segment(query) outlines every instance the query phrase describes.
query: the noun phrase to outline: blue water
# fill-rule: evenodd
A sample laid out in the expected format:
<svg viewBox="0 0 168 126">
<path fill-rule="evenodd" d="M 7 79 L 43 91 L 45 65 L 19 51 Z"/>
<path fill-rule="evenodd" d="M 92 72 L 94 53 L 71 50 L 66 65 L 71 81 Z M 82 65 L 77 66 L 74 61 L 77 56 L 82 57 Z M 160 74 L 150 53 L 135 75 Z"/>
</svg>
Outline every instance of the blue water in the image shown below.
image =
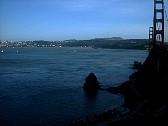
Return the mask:
<svg viewBox="0 0 168 126">
<path fill-rule="evenodd" d="M 5 51 L 0 54 L 0 126 L 35 126 L 39 125 L 46 126 L 50 126 L 54 125 L 58 126 L 62 126 L 67 124 L 73 120 L 82 118 L 89 115 L 98 114 L 104 111 L 118 106 L 122 104 L 123 100 L 122 96 L 114 95 L 104 91 L 99 91 L 96 96 L 87 96 L 81 88 L 84 82 L 85 78 L 90 72 L 94 72 L 97 76 L 99 81 L 104 85 L 111 85 L 115 86 L 128 79 L 129 75 L 133 72 L 131 65 L 135 60 L 140 61 L 144 61 L 147 55 L 147 51 L 141 50 L 110 49 L 75 48 L 0 48 Z"/>
</svg>

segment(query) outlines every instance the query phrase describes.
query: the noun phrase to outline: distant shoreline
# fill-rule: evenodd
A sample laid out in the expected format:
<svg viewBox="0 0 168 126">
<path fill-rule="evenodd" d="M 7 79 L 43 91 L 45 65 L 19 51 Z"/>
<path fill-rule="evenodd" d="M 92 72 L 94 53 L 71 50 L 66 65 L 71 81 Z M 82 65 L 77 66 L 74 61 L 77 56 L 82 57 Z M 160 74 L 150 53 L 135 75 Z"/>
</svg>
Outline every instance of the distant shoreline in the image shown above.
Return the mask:
<svg viewBox="0 0 168 126">
<path fill-rule="evenodd" d="M 22 48 L 25 47 L 29 48 L 38 47 L 42 48 L 45 47 L 57 48 L 58 47 L 79 47 L 83 48 L 88 47 L 94 48 L 111 49 L 133 49 L 144 50 L 148 48 L 149 46 L 148 39 L 118 39 L 100 38 L 96 38 L 98 39 L 82 40 L 68 40 L 60 42 L 58 41 L 46 41 L 42 40 L 36 41 L 20 41 L 16 42 L 4 41 L 0 41 L 0 47 L 9 47 L 13 48 L 18 47 Z"/>
<path fill-rule="evenodd" d="M 72 46 L 65 46 L 61 47 L 0 47 L 0 49 L 2 49 L 13 48 L 13 49 L 17 48 L 21 49 L 22 48 L 26 49 L 27 48 L 87 48 L 100 49 L 121 49 L 134 50 L 149 50 L 146 48 L 147 49 L 143 48 L 145 49 L 139 48 L 114 48 L 100 47 L 95 47 L 97 48 L 93 47 L 86 47 Z"/>
</svg>

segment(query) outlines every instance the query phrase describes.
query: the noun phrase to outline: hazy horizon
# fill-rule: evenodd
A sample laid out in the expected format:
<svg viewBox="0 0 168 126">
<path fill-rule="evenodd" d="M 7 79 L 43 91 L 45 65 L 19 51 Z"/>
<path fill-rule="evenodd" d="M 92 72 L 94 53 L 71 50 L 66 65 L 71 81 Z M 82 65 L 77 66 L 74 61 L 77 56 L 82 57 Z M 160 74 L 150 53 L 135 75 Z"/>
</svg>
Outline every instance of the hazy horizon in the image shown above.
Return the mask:
<svg viewBox="0 0 168 126">
<path fill-rule="evenodd" d="M 113 36 L 111 37 L 99 37 L 95 38 L 81 39 L 72 38 L 68 39 L 56 40 L 39 39 L 31 39 L 23 40 L 19 40 L 5 39 L 1 39 L 0 37 L 0 41 L 62 41 L 75 40 L 79 41 L 82 40 L 86 40 L 99 39 L 113 39 L 113 37 L 115 41 L 115 37 L 118 37 L 124 40 L 125 40 L 129 39 L 127 40 L 131 39 L 149 39 L 147 38 L 125 38 L 118 36 Z"/>
</svg>

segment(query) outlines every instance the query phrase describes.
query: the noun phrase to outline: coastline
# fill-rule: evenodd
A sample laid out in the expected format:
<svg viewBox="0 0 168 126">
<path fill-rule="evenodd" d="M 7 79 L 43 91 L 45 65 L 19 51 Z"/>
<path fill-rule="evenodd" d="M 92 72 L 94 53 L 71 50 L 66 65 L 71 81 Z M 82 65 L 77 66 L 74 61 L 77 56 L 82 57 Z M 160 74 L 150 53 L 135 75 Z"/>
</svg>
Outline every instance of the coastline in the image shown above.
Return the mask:
<svg viewBox="0 0 168 126">
<path fill-rule="evenodd" d="M 135 50 L 149 50 L 146 48 L 117 48 L 113 47 L 115 48 L 107 47 L 95 47 L 89 46 L 85 47 L 79 46 L 66 46 L 58 47 L 60 46 L 57 46 L 53 47 L 0 47 L 0 49 L 1 49 L 5 48 L 3 49 L 8 48 L 87 48 L 100 49 L 122 49 Z"/>
<path fill-rule="evenodd" d="M 167 120 L 166 120 L 168 116 L 168 99 L 167 101 L 168 92 L 167 94 L 168 84 L 168 49 L 165 47 L 161 47 L 157 45 L 154 45 L 150 51 L 149 55 L 143 64 L 141 69 L 131 75 L 130 74 L 129 80 L 121 84 L 120 86 L 116 87 L 112 87 L 105 89 L 105 90 L 115 94 L 116 93 L 123 95 L 125 100 L 123 105 L 118 108 L 111 110 L 105 112 L 99 115 L 74 122 L 69 126 L 75 126 L 79 125 L 86 126 L 94 126 L 99 125 L 106 126 L 122 126 L 126 125 L 133 126 L 140 126 L 148 124 L 151 124 L 164 125 L 168 124 Z"/>
</svg>

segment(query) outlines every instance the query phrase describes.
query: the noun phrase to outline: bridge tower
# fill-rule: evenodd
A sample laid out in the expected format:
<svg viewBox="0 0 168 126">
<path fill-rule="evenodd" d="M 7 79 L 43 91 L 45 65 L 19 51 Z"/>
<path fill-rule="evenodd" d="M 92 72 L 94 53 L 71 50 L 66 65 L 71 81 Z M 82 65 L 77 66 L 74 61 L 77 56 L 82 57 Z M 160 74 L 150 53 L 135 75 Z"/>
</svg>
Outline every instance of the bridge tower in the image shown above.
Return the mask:
<svg viewBox="0 0 168 126">
<path fill-rule="evenodd" d="M 151 46 L 153 41 L 153 27 L 149 27 L 149 46 Z"/>
<path fill-rule="evenodd" d="M 153 27 L 153 44 L 157 44 L 164 45 L 164 0 L 154 0 L 154 12 Z"/>
</svg>

